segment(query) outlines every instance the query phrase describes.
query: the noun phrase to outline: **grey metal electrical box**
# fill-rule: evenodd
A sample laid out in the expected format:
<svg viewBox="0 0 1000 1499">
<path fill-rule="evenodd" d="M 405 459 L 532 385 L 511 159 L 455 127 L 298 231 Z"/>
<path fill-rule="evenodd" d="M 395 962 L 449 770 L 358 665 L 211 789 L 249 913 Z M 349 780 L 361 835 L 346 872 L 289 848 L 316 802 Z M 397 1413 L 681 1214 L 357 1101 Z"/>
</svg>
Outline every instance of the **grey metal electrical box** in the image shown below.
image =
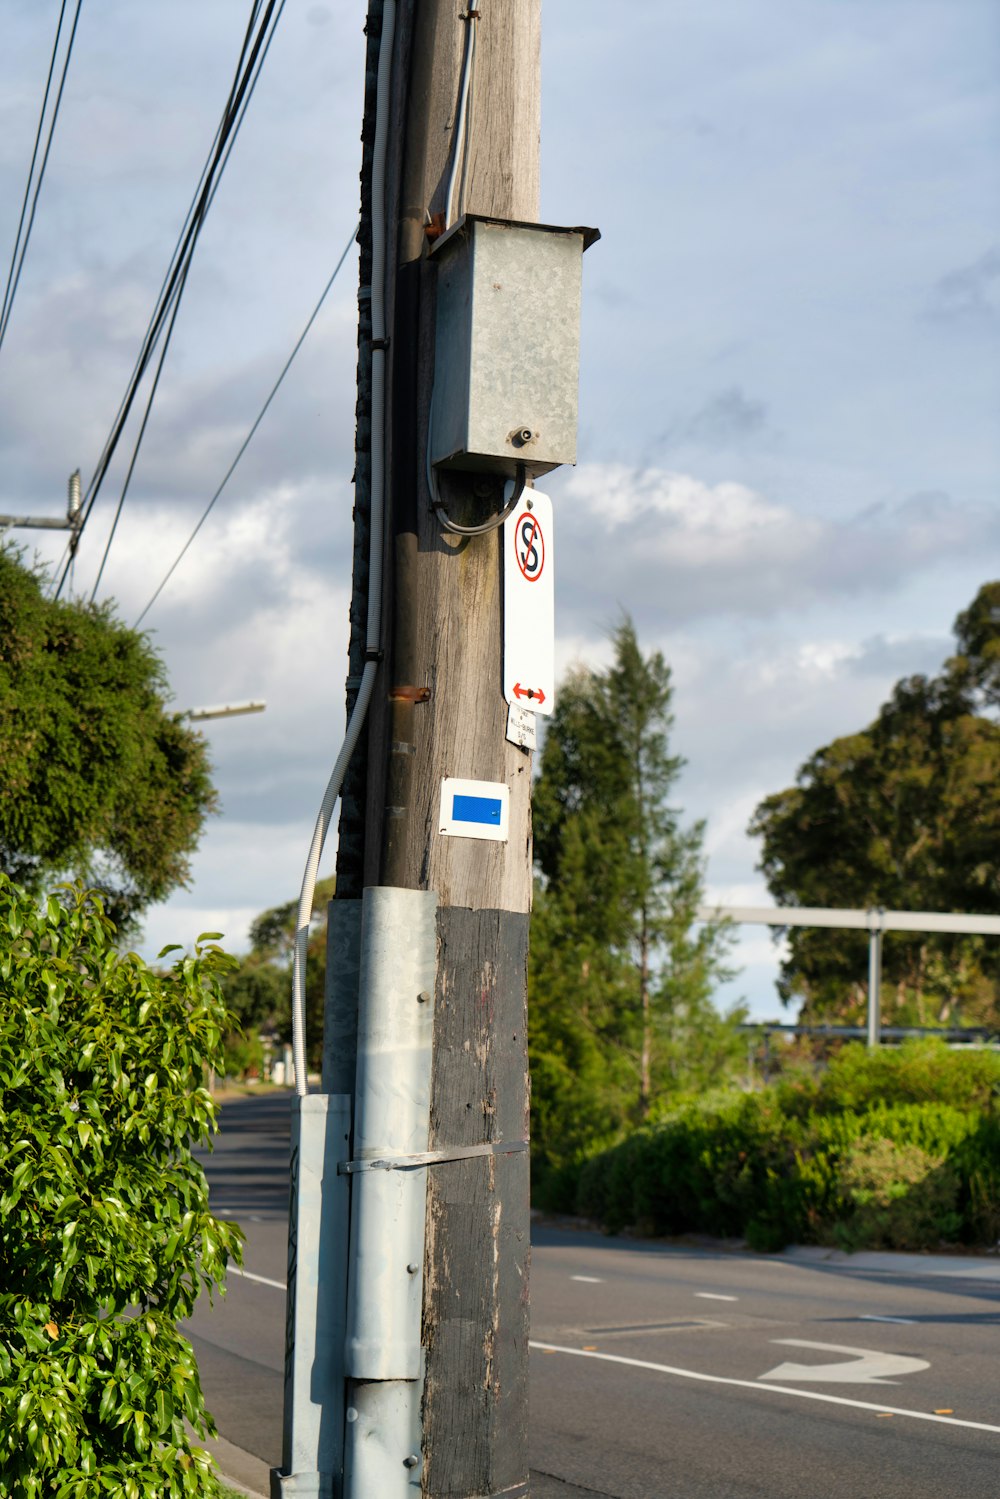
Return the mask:
<svg viewBox="0 0 1000 1499">
<path fill-rule="evenodd" d="M 519 462 L 534 476 L 576 461 L 582 252 L 600 236 L 596 229 L 564 228 L 466 215 L 435 243 L 431 255 L 438 268 L 434 386 L 429 439 L 431 462 L 438 467 L 503 473 L 512 478 Z"/>
</svg>

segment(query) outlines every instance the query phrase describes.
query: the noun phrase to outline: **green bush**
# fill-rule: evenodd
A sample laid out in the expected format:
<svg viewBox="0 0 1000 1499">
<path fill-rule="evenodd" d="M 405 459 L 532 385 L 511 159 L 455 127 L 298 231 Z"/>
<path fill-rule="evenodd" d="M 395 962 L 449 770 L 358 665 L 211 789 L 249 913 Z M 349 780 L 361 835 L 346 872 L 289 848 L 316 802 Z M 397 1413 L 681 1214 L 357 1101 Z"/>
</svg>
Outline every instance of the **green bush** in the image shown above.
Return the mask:
<svg viewBox="0 0 1000 1499">
<path fill-rule="evenodd" d="M 861 1048 L 847 1047 L 820 1081 L 800 1080 L 746 1095 L 733 1093 L 684 1102 L 652 1124 L 592 1158 L 581 1168 L 576 1209 L 614 1232 L 628 1226 L 651 1234 L 674 1235 L 695 1232 L 725 1237 L 742 1236 L 756 1250 L 772 1251 L 791 1241 L 837 1243 L 852 1247 L 930 1248 L 941 1242 L 995 1244 L 1000 1233 L 1000 1119 L 994 1106 L 994 1082 L 1000 1063 L 992 1054 L 952 1054 L 940 1043 L 922 1044 L 869 1056 Z"/>
<path fill-rule="evenodd" d="M 915 1144 L 900 1144 L 886 1137 L 869 1137 L 856 1142 L 840 1167 L 840 1186 L 847 1210 L 835 1227 L 837 1241 L 846 1249 L 883 1248 L 906 1250 L 928 1249 L 956 1236 L 961 1220 L 956 1210 L 959 1182 L 955 1168 Z"/>
<path fill-rule="evenodd" d="M 964 1051 L 953 1049 L 933 1038 L 907 1040 L 898 1047 L 881 1047 L 870 1050 L 858 1042 L 847 1045 L 835 1056 L 817 1084 L 815 1106 L 823 1111 L 862 1110 L 881 1104 L 927 1103 L 950 1104 L 962 1109 L 985 1108 L 1000 1095 L 1000 1054 L 989 1051 Z"/>
<path fill-rule="evenodd" d="M 165 974 L 115 947 L 114 930 L 95 897 L 79 890 L 41 905 L 0 875 L 0 1404 L 0 1496 L 4 1499 L 89 1499 L 100 1494 L 150 1499 L 221 1493 L 207 1453 L 192 1444 L 185 1421 L 198 1437 L 213 1433 L 191 1348 L 175 1324 L 190 1313 L 199 1291 L 220 1284 L 229 1258 L 240 1259 L 240 1231 L 209 1216 L 205 1175 L 191 1152 L 215 1127 L 214 1105 L 202 1083 L 204 1069 L 221 1063 L 221 1041 L 230 1021 L 219 994 L 218 976 L 232 961 L 206 937 Z"/>
</svg>

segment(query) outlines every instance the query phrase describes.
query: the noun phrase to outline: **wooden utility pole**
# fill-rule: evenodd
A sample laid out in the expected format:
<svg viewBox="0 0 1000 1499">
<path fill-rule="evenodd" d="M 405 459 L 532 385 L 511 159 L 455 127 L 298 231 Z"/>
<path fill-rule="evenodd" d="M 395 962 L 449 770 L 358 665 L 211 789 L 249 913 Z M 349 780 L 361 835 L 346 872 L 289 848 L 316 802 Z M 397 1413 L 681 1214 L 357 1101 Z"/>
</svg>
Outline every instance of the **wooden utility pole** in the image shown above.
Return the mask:
<svg viewBox="0 0 1000 1499">
<path fill-rule="evenodd" d="M 387 524 L 383 661 L 370 714 L 366 761 L 353 769 L 342 813 L 337 895 L 356 896 L 362 884 L 436 891 L 438 953 L 429 1149 L 499 1143 L 500 1151 L 429 1169 L 422 1340 L 426 1358 L 423 1409 L 422 1493 L 430 1499 L 527 1494 L 529 1163 L 525 1149 L 501 1153 L 528 1134 L 526 1003 L 528 923 L 531 890 L 530 755 L 505 740 L 507 706 L 501 693 L 501 530 L 465 539 L 444 532 L 430 504 L 423 468 L 433 379 L 435 282 L 427 227 L 440 226 L 452 156 L 467 28 L 477 26 L 462 207 L 467 212 L 532 222 L 538 219 L 540 107 L 540 0 L 481 0 L 481 11 L 464 11 L 458 0 L 399 0 L 396 23 L 392 130 L 388 176 L 389 315 L 388 470 L 391 513 Z M 504 783 L 510 791 L 509 836 L 505 843 L 439 836 L 438 811 L 445 776 Z M 454 518 L 475 523 L 498 511 L 503 481 L 486 475 L 442 475 L 442 493 Z M 365 608 L 356 598 L 352 672 L 357 675 L 364 653 L 358 630 Z M 381 25 L 382 0 L 370 0 L 369 57 Z"/>
</svg>

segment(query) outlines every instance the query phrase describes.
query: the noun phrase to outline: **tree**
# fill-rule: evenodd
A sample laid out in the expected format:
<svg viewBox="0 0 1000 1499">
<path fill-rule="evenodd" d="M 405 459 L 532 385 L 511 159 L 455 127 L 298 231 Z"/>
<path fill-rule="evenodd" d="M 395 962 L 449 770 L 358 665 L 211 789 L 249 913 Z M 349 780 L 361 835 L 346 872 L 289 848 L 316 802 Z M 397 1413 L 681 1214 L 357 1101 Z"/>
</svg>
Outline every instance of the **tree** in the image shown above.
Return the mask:
<svg viewBox="0 0 1000 1499">
<path fill-rule="evenodd" d="M 291 976 L 298 903 L 295 899 L 257 915 L 250 928 L 250 951 L 222 981 L 225 1003 L 246 1031 L 264 1025 L 273 1026 L 281 1040 L 291 1039 Z M 319 1065 L 322 1055 L 323 1017 L 325 986 L 327 904 L 333 897 L 335 882 L 332 877 L 317 883 L 314 902 L 315 911 L 307 949 L 305 985 L 307 1045 L 310 1065 Z"/>
<path fill-rule="evenodd" d="M 795 786 L 766 798 L 756 809 L 749 831 L 763 840 L 761 867 L 778 904 L 993 913 L 1000 911 L 1000 727 L 992 713 L 1000 701 L 1000 583 L 989 583 L 956 622 L 959 650 L 936 678 L 913 676 L 900 681 L 872 724 L 817 751 L 799 770 Z M 889 933 L 883 948 L 883 972 L 897 1021 L 1000 1020 L 1000 952 L 994 939 Z M 798 928 L 789 934 L 790 955 L 782 968 L 779 990 L 784 1000 L 802 999 L 806 1017 L 861 1018 L 865 999 L 867 941 L 864 935 Z"/>
<path fill-rule="evenodd" d="M 109 603 L 97 607 L 45 598 L 43 574 L 24 568 L 15 549 L 0 547 L 0 765 L 4 770 L 0 801 L 0 870 L 34 892 L 68 875 L 102 891 L 108 911 L 120 928 L 185 881 L 205 816 L 216 806 L 205 740 L 168 709 L 168 685 L 163 663 L 146 638 L 122 625 Z"/>
<path fill-rule="evenodd" d="M 534 801 L 534 835 L 539 884 L 532 921 L 529 1016 L 536 1143 L 547 1161 L 568 1160 L 592 1142 L 648 1117 L 657 1094 L 693 1082 L 692 1053 L 676 1044 L 677 1027 L 702 1033 L 719 1022 L 709 998 L 721 970 L 722 935 L 717 927 L 691 928 L 701 897 L 703 824 L 684 827 L 671 798 L 684 761 L 669 751 L 671 686 L 669 669 L 659 651 L 644 658 L 628 617 L 613 631 L 614 663 L 602 673 L 579 669 L 562 686 L 547 734 Z M 731 1044 L 734 1028 L 721 1024 L 726 1039 L 701 1061 L 709 1076 Z"/>
</svg>

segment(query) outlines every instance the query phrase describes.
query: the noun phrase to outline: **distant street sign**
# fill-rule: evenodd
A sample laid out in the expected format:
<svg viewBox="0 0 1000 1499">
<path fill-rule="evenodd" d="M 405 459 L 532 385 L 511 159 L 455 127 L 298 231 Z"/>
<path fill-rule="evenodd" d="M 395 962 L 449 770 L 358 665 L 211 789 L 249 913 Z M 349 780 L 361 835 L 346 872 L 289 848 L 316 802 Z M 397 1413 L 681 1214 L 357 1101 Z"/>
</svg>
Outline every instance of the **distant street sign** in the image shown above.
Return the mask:
<svg viewBox="0 0 1000 1499">
<path fill-rule="evenodd" d="M 551 499 L 536 490 L 526 489 L 512 516 L 505 522 L 503 532 L 504 639 L 503 688 L 505 701 L 544 715 L 552 713 L 554 697 L 554 579 Z"/>
</svg>

